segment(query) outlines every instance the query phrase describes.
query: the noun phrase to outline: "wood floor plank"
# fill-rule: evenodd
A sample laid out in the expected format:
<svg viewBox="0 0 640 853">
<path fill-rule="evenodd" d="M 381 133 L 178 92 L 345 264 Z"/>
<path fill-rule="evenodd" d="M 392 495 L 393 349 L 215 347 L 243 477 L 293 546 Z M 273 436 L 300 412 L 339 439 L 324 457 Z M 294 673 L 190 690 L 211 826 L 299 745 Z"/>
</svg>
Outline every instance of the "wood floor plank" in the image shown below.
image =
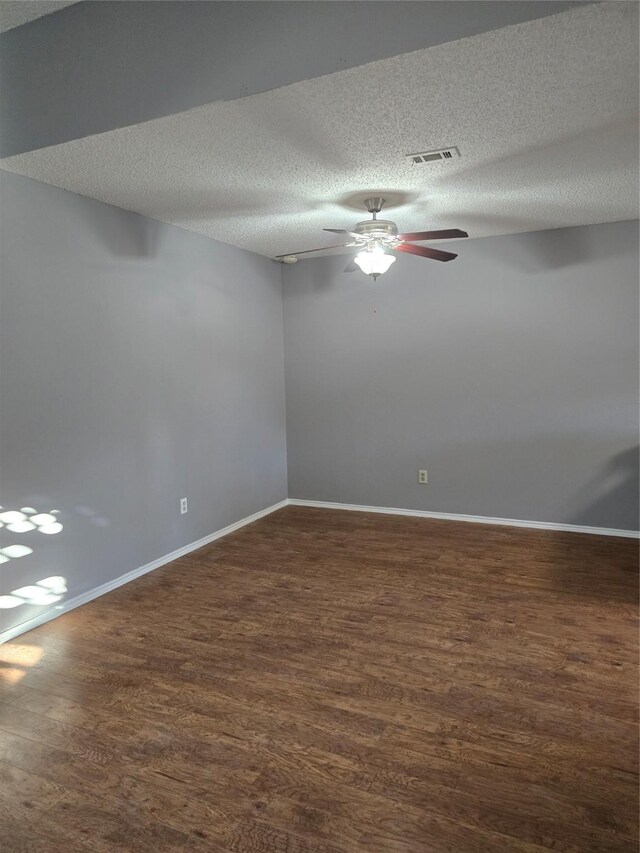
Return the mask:
<svg viewBox="0 0 640 853">
<path fill-rule="evenodd" d="M 304 508 L 288 507 L 0 647 L 0 814 L 4 843 L 12 853 L 145 853 L 180 850 L 198 853 L 508 853 L 636 853 L 638 845 L 637 632 L 638 546 L 631 540 Z"/>
</svg>

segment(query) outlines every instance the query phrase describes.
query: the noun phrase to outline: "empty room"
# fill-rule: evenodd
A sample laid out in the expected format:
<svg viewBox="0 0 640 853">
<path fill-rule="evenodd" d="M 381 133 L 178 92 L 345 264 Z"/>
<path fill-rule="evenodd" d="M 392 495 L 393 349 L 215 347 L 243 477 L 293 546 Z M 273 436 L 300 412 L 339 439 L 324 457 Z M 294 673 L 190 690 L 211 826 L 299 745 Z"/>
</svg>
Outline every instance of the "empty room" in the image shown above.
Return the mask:
<svg viewBox="0 0 640 853">
<path fill-rule="evenodd" d="M 0 0 L 0 850 L 16 853 L 638 853 L 639 247 L 639 3 L 442 0 L 229 0 Z"/>
</svg>

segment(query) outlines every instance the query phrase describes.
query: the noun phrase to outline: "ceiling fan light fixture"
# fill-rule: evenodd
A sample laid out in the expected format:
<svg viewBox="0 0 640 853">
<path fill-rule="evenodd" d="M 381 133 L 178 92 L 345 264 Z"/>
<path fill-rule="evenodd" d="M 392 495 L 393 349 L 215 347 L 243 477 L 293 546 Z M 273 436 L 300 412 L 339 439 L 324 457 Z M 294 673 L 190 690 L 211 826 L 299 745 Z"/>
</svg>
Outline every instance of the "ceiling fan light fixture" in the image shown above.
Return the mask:
<svg viewBox="0 0 640 853">
<path fill-rule="evenodd" d="M 385 198 L 373 197 L 365 201 L 366 208 L 372 215 L 372 219 L 357 223 L 352 230 L 329 228 L 322 229 L 328 232 L 345 235 L 351 241 L 345 243 L 306 250 L 292 254 L 276 256 L 275 260 L 288 264 L 295 263 L 300 255 L 308 255 L 331 249 L 342 249 L 356 247 L 361 251 L 347 266 L 344 272 L 353 272 L 357 268 L 374 279 L 387 271 L 395 259 L 395 255 L 388 253 L 385 249 L 414 255 L 443 262 L 455 259 L 458 254 L 428 247 L 415 245 L 413 243 L 429 240 L 456 239 L 469 237 L 467 232 L 457 228 L 405 233 L 399 233 L 396 223 L 389 220 L 378 220 L 377 215 L 385 204 Z"/>
<path fill-rule="evenodd" d="M 354 259 L 355 262 L 365 274 L 372 276 L 374 279 L 378 276 L 386 272 L 396 259 L 393 255 L 386 253 L 378 243 L 372 247 L 361 251 Z"/>
</svg>

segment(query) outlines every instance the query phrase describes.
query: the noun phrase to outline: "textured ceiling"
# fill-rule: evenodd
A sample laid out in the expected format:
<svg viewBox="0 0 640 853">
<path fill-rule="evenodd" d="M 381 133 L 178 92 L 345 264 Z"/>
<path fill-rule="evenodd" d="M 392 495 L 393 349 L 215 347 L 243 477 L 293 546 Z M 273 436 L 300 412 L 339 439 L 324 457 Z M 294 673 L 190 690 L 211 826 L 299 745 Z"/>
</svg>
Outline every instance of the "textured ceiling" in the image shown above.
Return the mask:
<svg viewBox="0 0 640 853">
<path fill-rule="evenodd" d="M 348 227 L 363 217 L 352 209 L 352 199 L 380 189 L 402 203 L 389 213 L 403 231 L 454 226 L 467 229 L 472 237 L 634 218 L 638 217 L 638 4 L 616 2 L 573 9 L 561 14 L 388 59 L 229 102 L 219 102 L 176 115 L 1 160 L 1 167 L 175 224 L 268 256 L 334 243 L 322 227 Z M 449 145 L 458 145 L 462 159 L 429 166 L 412 166 L 402 155 Z"/>
<path fill-rule="evenodd" d="M 29 0 L 0 0 L 0 32 L 7 31 L 27 22 L 56 11 L 62 8 L 73 4 L 76 0 Z"/>
</svg>

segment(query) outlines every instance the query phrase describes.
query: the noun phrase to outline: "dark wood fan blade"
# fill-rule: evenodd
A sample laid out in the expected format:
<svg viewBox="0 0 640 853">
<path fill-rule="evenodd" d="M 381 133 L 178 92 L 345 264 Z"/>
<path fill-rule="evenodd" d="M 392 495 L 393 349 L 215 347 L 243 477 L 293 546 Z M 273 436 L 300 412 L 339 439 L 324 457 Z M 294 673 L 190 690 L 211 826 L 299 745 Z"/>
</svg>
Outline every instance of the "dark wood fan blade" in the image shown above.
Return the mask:
<svg viewBox="0 0 640 853">
<path fill-rule="evenodd" d="M 329 250 L 333 249 L 342 248 L 352 247 L 356 244 L 353 242 L 349 243 L 322 247 L 315 249 L 311 250 L 307 250 L 296 252 L 291 252 L 276 256 L 275 255 L 276 259 L 281 259 L 285 257 L 294 256 L 316 252 Z"/>
<path fill-rule="evenodd" d="M 357 271 L 360 269 L 353 259 L 347 266 L 344 270 L 345 273 L 349 273 Z"/>
<path fill-rule="evenodd" d="M 442 230 L 406 233 L 397 236 L 404 241 L 413 241 L 432 240 L 445 239 L 464 238 L 468 237 L 468 233 L 459 229 L 448 229 Z"/>
<path fill-rule="evenodd" d="M 428 247 L 416 246 L 409 243 L 401 243 L 394 248 L 395 251 L 409 253 L 423 257 L 445 262 L 456 258 L 457 254 Z"/>
</svg>

